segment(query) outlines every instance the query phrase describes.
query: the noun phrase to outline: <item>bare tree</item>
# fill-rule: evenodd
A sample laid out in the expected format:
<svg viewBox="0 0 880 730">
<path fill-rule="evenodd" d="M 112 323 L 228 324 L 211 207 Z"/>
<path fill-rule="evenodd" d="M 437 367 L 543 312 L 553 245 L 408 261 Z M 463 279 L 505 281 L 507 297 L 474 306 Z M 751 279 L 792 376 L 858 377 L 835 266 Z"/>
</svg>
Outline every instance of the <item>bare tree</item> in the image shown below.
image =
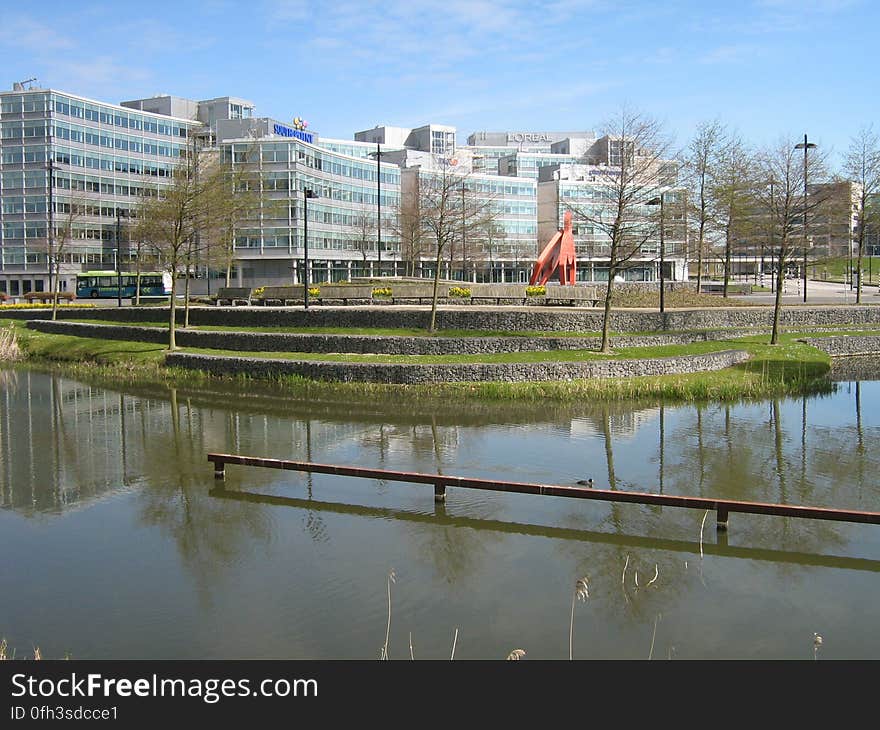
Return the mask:
<svg viewBox="0 0 880 730">
<path fill-rule="evenodd" d="M 149 187 L 145 185 L 141 189 L 137 206 L 130 214 L 129 225 L 129 230 L 135 234 L 133 249 L 135 261 L 135 283 L 134 306 L 140 306 L 142 272 L 144 263 L 150 261 L 153 269 L 161 268 L 157 258 L 160 251 L 156 246 L 146 241 L 142 236 L 143 232 L 142 228 L 135 218 L 142 213 L 147 201 L 159 195 L 159 187 Z"/>
<path fill-rule="evenodd" d="M 796 233 L 801 232 L 805 216 L 826 204 L 827 196 L 821 192 L 805 196 L 804 185 L 805 172 L 810 180 L 817 181 L 824 177 L 826 154 L 815 151 L 809 156 L 806 171 L 801 153 L 795 149 L 795 141 L 790 137 L 784 137 L 774 146 L 763 151 L 758 158 L 760 180 L 753 193 L 757 209 L 769 217 L 771 254 L 776 259 L 776 290 L 772 331 L 770 344 L 779 344 L 779 325 L 786 265 L 800 249 L 798 245 L 800 238 Z"/>
<path fill-rule="evenodd" d="M 440 272 L 444 254 L 451 250 L 458 236 L 466 234 L 496 214 L 492 196 L 478 194 L 466 171 L 459 172 L 456 168 L 442 164 L 438 169 L 427 173 L 413 172 L 416 189 L 419 219 L 423 229 L 435 247 L 435 266 L 429 331 L 434 332 L 436 328 L 436 312 Z"/>
<path fill-rule="evenodd" d="M 369 253 L 375 250 L 377 242 L 377 222 L 376 217 L 365 208 L 355 215 L 352 223 L 353 231 L 353 243 L 356 250 L 362 255 L 363 267 L 366 271 Z"/>
<path fill-rule="evenodd" d="M 58 199 L 53 202 L 56 211 L 50 211 L 50 226 L 55 230 L 49 230 L 47 238 L 47 257 L 49 266 L 52 295 L 52 320 L 56 320 L 57 314 L 60 289 L 60 265 L 71 243 L 74 239 L 77 224 L 86 214 L 88 210 L 88 200 L 84 195 L 78 194 L 66 199 Z M 62 215 L 56 217 L 56 212 Z"/>
<path fill-rule="evenodd" d="M 697 279 L 697 292 L 701 291 L 702 282 L 703 258 L 706 248 L 706 241 L 715 220 L 712 213 L 712 196 L 713 178 L 717 162 L 728 144 L 728 132 L 720 121 L 714 120 L 700 123 L 687 149 L 683 160 L 691 211 L 696 229 Z"/>
<path fill-rule="evenodd" d="M 416 191 L 401 191 L 399 207 L 391 222 L 392 230 L 396 233 L 401 245 L 401 255 L 405 262 L 407 276 L 413 276 L 424 254 L 425 240 L 425 231 L 419 213 L 418 195 Z"/>
<path fill-rule="evenodd" d="M 172 280 L 169 314 L 169 350 L 175 350 L 176 307 L 177 281 L 180 274 L 188 272 L 201 232 L 207 229 L 207 222 L 215 218 L 217 193 L 217 187 L 226 179 L 216 172 L 217 160 L 215 156 L 199 155 L 191 145 L 173 172 L 171 185 L 160 190 L 157 197 L 143 200 L 138 211 L 136 237 L 152 242 L 162 254 L 165 266 L 171 274 Z"/>
<path fill-rule="evenodd" d="M 656 227 L 651 223 L 646 206 L 674 176 L 669 159 L 671 143 L 661 123 L 643 113 L 624 106 L 603 125 L 603 132 L 607 141 L 609 154 L 608 167 L 614 172 L 603 187 L 603 200 L 599 204 L 571 206 L 575 218 L 588 224 L 603 234 L 608 242 L 609 266 L 603 317 L 601 351 L 610 352 L 609 328 L 614 280 L 633 258 L 642 253 L 643 246 L 648 239 L 656 236 Z"/>
<path fill-rule="evenodd" d="M 270 191 L 266 189 L 277 190 L 277 184 L 289 185 L 286 174 L 281 180 L 261 180 L 259 168 L 259 146 L 255 143 L 250 143 L 241 151 L 239 145 L 224 151 L 217 165 L 211 170 L 217 178 L 209 183 L 213 200 L 211 206 L 213 217 L 207 222 L 206 241 L 200 248 L 200 255 L 208 267 L 217 266 L 225 272 L 225 286 L 231 286 L 231 273 L 234 262 L 236 238 L 242 227 L 252 223 L 261 214 L 270 218 L 281 209 L 281 201 L 269 200 Z M 287 197 L 291 193 L 285 188 L 279 191 Z"/>
<path fill-rule="evenodd" d="M 503 227 L 493 217 L 474 227 L 474 255 L 476 259 L 486 261 L 490 282 L 494 283 L 494 266 L 499 250 L 503 249 L 506 239 L 506 235 Z"/>
<path fill-rule="evenodd" d="M 873 202 L 880 189 L 880 140 L 871 125 L 861 129 L 853 139 L 844 159 L 844 172 L 849 179 L 857 184 L 858 198 L 856 202 L 858 225 L 856 234 L 857 252 L 857 265 L 856 269 L 859 273 L 856 291 L 856 303 L 861 303 L 862 281 L 862 259 L 864 254 L 866 230 L 876 226 L 880 218 L 880 212 Z"/>
<path fill-rule="evenodd" d="M 717 150 L 712 160 L 707 198 L 708 206 L 707 211 L 720 230 L 724 246 L 724 263 L 723 296 L 727 298 L 731 271 L 731 254 L 736 241 L 744 238 L 749 224 L 754 222 L 754 217 L 750 215 L 754 173 L 754 158 L 738 136 L 730 136 L 723 147 Z"/>
</svg>

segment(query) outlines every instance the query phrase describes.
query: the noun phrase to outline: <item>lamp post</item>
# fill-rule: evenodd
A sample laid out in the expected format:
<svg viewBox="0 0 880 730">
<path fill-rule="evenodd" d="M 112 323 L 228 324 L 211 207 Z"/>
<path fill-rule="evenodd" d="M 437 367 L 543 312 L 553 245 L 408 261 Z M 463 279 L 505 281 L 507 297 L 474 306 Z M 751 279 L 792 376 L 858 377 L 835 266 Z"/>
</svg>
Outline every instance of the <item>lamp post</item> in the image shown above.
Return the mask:
<svg viewBox="0 0 880 730">
<path fill-rule="evenodd" d="M 121 274 L 120 269 L 121 247 L 121 210 L 118 206 L 116 209 L 116 238 L 115 261 L 118 308 L 122 306 L 121 287 Z"/>
<path fill-rule="evenodd" d="M 377 185 L 377 256 L 378 274 L 381 278 L 381 251 L 382 249 L 381 238 L 381 157 L 382 153 L 380 143 L 376 142 L 376 151 L 369 155 L 375 156 L 377 165 L 376 169 Z"/>
<path fill-rule="evenodd" d="M 803 149 L 804 155 L 803 169 L 804 185 L 803 208 L 803 302 L 807 303 L 807 196 L 808 166 L 808 150 L 818 146 L 814 143 L 808 142 L 808 137 L 805 133 L 803 143 L 799 143 L 795 145 L 795 149 Z"/>
<path fill-rule="evenodd" d="M 466 240 L 465 207 L 465 183 L 462 181 L 461 190 L 462 225 L 462 275 L 463 281 L 467 281 L 467 261 Z"/>
<path fill-rule="evenodd" d="M 52 144 L 52 138 L 50 135 L 49 140 L 49 150 L 48 171 L 49 175 L 48 194 L 48 229 L 47 233 L 48 241 L 48 252 L 49 286 L 50 292 L 54 292 L 58 287 L 53 278 L 53 268 L 55 267 L 54 234 L 54 202 L 53 198 L 54 178 L 54 156 Z M 58 273 L 56 269 L 55 276 L 57 277 Z"/>
<path fill-rule="evenodd" d="M 665 258 L 665 235 L 664 204 L 665 192 L 661 192 L 659 196 L 648 201 L 647 205 L 660 205 L 660 240 L 659 244 L 660 250 L 659 276 L 660 282 L 659 309 L 661 313 L 665 313 L 665 299 L 664 295 L 665 283 L 665 274 L 664 270 Z"/>
<path fill-rule="evenodd" d="M 308 199 L 318 197 L 317 192 L 309 188 L 303 188 L 304 202 L 304 207 L 303 224 L 304 236 L 303 240 L 304 264 L 303 278 L 304 286 L 304 309 L 308 311 L 309 303 L 309 272 L 308 249 Z"/>
</svg>

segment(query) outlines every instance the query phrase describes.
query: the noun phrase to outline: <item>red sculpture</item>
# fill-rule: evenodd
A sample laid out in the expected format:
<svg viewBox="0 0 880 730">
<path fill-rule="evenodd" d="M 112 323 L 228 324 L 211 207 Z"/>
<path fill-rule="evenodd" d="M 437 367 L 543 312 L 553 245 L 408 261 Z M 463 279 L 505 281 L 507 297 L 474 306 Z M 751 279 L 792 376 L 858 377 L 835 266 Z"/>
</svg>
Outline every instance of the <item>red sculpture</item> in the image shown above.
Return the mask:
<svg viewBox="0 0 880 730">
<path fill-rule="evenodd" d="M 556 233 L 540 254 L 534 266 L 529 285 L 544 285 L 554 274 L 558 268 L 560 284 L 575 285 L 576 267 L 575 249 L 572 228 L 572 212 L 567 210 L 564 214 L 564 227 Z"/>
</svg>

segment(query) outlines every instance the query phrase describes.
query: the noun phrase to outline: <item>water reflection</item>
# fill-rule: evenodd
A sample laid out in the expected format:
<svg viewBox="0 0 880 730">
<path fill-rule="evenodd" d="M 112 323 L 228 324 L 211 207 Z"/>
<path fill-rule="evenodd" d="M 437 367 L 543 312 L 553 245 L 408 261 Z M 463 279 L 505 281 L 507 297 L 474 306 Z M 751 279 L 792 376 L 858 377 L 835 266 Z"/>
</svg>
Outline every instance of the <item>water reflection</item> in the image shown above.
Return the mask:
<svg viewBox="0 0 880 730">
<path fill-rule="evenodd" d="M 856 634 L 869 629 L 853 610 L 836 613 L 829 602 L 850 593 L 865 605 L 878 598 L 878 585 L 856 581 L 880 570 L 880 543 L 873 527 L 733 514 L 729 537 L 691 510 L 538 498 L 450 489 L 447 505 L 435 505 L 430 487 L 231 467 L 224 488 L 218 490 L 205 455 L 211 451 L 565 485 L 592 478 L 594 487 L 876 510 L 878 456 L 868 445 L 878 434 L 878 382 L 843 382 L 832 395 L 741 404 L 431 404 L 409 409 L 392 402 L 307 401 L 242 391 L 112 390 L 26 370 L 0 370 L 0 506 L 18 521 L 3 521 L 10 556 L 6 578 L 24 587 L 8 608 L 12 629 L 35 622 L 27 608 L 46 594 L 99 596 L 89 610 L 106 622 L 132 613 L 161 628 L 142 639 L 121 628 L 113 641 L 76 625 L 77 654 L 103 656 L 374 656 L 376 626 L 383 627 L 385 574 L 398 571 L 399 616 L 418 617 L 428 625 L 482 626 L 461 649 L 475 657 L 506 655 L 506 644 L 525 634 L 534 644 L 529 656 L 567 656 L 566 632 L 546 625 L 546 613 L 567 603 L 573 576 L 591 575 L 590 614 L 577 618 L 578 632 L 595 656 L 645 658 L 656 620 L 657 655 L 790 656 L 794 636 L 768 648 L 761 636 L 740 645 L 731 637 L 748 616 L 763 630 L 787 636 L 786 616 L 800 628 L 821 613 L 845 632 L 852 655 L 880 655 L 876 640 L 859 647 Z M 825 596 L 766 618 L 781 591 L 797 600 L 817 592 Z M 215 644 L 219 625 L 246 614 L 234 644 Z M 55 551 L 79 556 L 75 572 L 43 560 Z M 690 626 L 723 627 L 718 642 L 693 638 Z M 427 651 L 449 642 L 445 632 L 418 637 Z M 42 569 L 50 587 L 41 588 L 28 576 Z M 38 633 L 56 631 L 49 616 Z M 502 597 L 518 595 L 515 608 Z"/>
</svg>

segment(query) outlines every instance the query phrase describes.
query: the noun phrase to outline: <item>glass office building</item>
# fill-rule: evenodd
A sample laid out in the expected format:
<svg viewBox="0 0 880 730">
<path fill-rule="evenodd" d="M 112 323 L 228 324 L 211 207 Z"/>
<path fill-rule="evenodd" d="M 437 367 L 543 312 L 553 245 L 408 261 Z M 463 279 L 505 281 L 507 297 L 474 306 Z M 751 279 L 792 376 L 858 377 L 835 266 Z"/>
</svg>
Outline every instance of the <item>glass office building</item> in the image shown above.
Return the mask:
<svg viewBox="0 0 880 730">
<path fill-rule="evenodd" d="M 62 290 L 73 290 L 73 274 L 84 269 L 113 268 L 119 248 L 124 258 L 129 250 L 123 234 L 117 242 L 117 220 L 127 218 L 142 196 L 169 184 L 173 168 L 184 153 L 190 131 L 200 126 L 197 122 L 138 111 L 52 90 L 16 90 L 0 93 L 0 285 L 0 291 L 13 295 L 49 289 L 49 251 L 62 247 L 53 269 L 58 271 Z M 61 240 L 58 233 L 69 229 L 69 240 Z M 50 247 L 50 225 L 56 234 Z"/>
<path fill-rule="evenodd" d="M 246 166 L 260 182 L 259 210 L 236 228 L 231 285 L 240 286 L 278 285 L 302 281 L 308 229 L 309 282 L 348 280 L 356 276 L 431 275 L 435 255 L 423 246 L 417 258 L 402 250 L 399 221 L 405 181 L 436 174 L 438 167 L 455 165 L 473 199 L 494 211 L 492 225 L 462 234 L 443 270 L 444 276 L 472 281 L 526 281 L 539 250 L 559 226 L 565 203 L 593 193 L 591 186 L 564 180 L 554 182 L 550 207 L 544 173 L 590 153 L 612 162 L 614 140 L 596 140 L 592 133 L 486 132 L 471 134 L 468 146 L 455 146 L 455 128 L 432 124 L 417 128 L 378 127 L 355 133 L 353 140 L 323 139 L 309 129 L 253 114 L 254 104 L 238 97 L 219 97 L 200 102 L 166 95 L 110 104 L 51 89 L 24 89 L 21 84 L 0 94 L 0 291 L 16 297 L 31 291 L 49 291 L 55 271 L 62 291 L 72 291 L 76 272 L 98 269 L 132 270 L 139 242 L 131 242 L 127 222 L 144 196 L 155 196 L 172 183 L 173 170 L 192 144 L 213 151 L 230 166 Z M 595 265 L 602 244 L 584 227 L 576 232 L 579 254 L 589 263 L 589 279 L 602 278 Z M 227 274 L 198 261 L 191 293 L 215 291 Z M 161 265 L 159 249 L 142 241 L 140 257 L 145 266 Z M 650 265 L 639 276 L 652 278 Z M 317 195 L 305 202 L 306 189 Z"/>
</svg>

